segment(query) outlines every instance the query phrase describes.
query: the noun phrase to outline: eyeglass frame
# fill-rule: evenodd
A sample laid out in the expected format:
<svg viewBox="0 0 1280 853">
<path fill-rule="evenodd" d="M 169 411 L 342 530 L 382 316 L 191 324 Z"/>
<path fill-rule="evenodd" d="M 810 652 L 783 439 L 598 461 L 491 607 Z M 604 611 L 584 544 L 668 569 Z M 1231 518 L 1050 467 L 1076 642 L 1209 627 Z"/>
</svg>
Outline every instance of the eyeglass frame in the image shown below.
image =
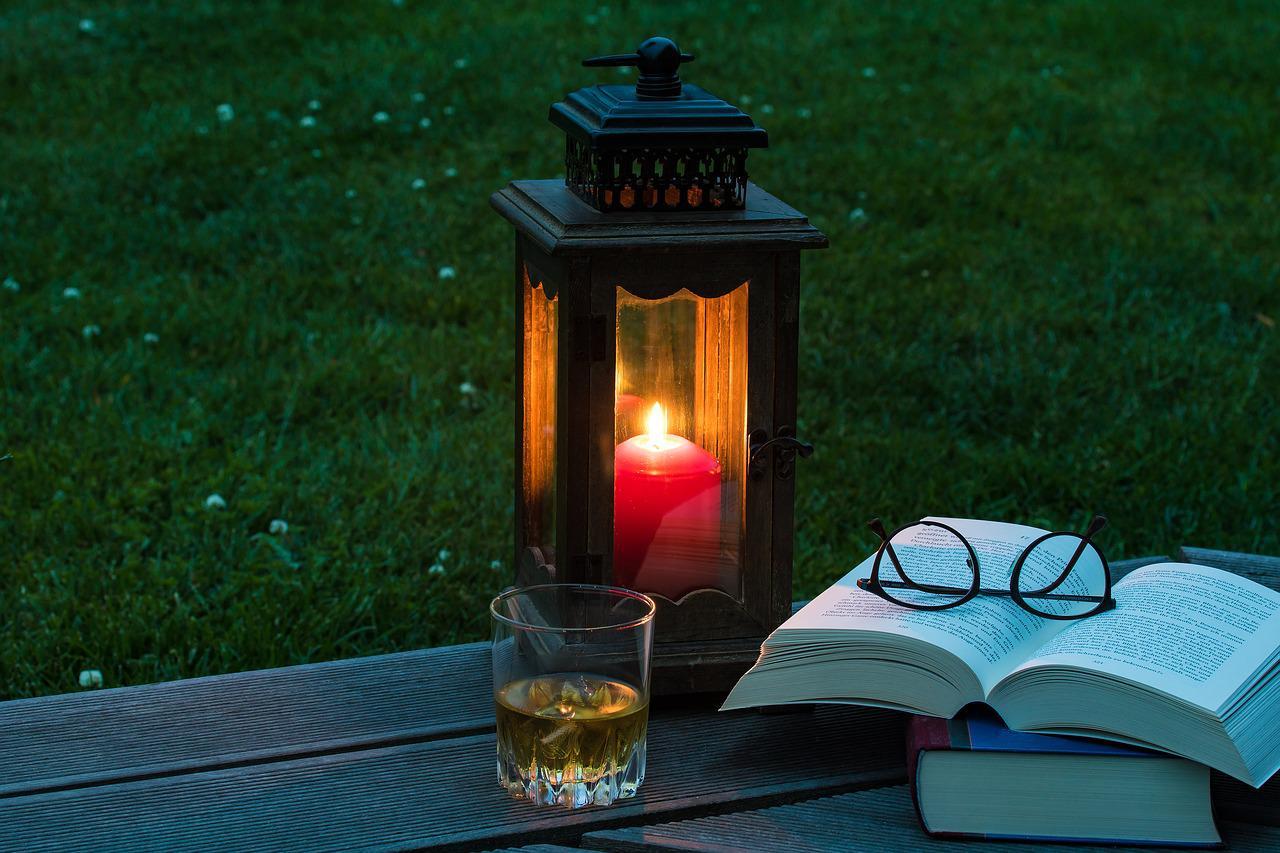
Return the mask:
<svg viewBox="0 0 1280 853">
<path fill-rule="evenodd" d="M 1025 547 L 1013 565 L 1008 590 L 981 587 L 979 558 L 970 543 L 959 531 L 945 523 L 923 519 L 902 526 L 887 534 L 879 517 L 871 519 L 867 525 L 881 539 L 870 577 L 857 579 L 857 586 L 895 605 L 921 611 L 940 611 L 959 606 L 980 595 L 1009 597 L 1024 610 L 1042 618 L 1070 621 L 1086 618 L 1115 608 L 1109 564 L 1104 553 L 1091 539 L 1108 524 L 1107 517 L 1097 514 L 1083 534 L 1067 531 L 1050 532 L 1039 537 Z M 972 569 L 972 582 L 968 589 L 917 583 L 911 580 L 902 568 L 891 541 L 894 536 L 917 525 L 938 527 L 955 535 L 970 554 L 966 562 Z M 1042 588 L 1024 593 L 1019 590 L 1018 583 L 1026 558 L 1043 542 L 1059 536 L 1078 538 L 1080 543 L 1056 580 Z M 1086 546 L 1092 546 L 1100 558 L 1105 580 L 1105 587 L 1102 596 L 1052 594 L 1070 575 Z M 886 583 L 931 594 L 964 594 L 957 600 L 936 605 L 906 603 L 891 596 L 885 587 Z M 1098 602 L 1096 607 L 1084 613 L 1072 615 L 1046 613 L 1027 603 L 1026 598 Z M 879 576 L 883 557 L 886 552 L 903 583 L 882 581 Z"/>
</svg>

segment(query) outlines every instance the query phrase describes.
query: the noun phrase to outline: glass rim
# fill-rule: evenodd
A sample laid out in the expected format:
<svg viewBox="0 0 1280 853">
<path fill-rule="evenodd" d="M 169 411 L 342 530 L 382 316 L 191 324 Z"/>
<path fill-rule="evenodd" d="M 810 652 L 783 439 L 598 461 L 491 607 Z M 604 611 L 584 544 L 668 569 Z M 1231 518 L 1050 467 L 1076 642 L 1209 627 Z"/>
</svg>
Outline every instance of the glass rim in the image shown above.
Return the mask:
<svg viewBox="0 0 1280 853">
<path fill-rule="evenodd" d="M 553 633 L 622 630 L 641 626 L 654 619 L 657 607 L 653 599 L 648 595 L 623 587 L 599 584 L 567 583 L 544 583 L 509 589 L 492 598 L 489 608 L 491 617 L 497 622 L 523 630 Z M 647 612 L 637 618 L 609 624 L 586 627 L 574 627 L 538 625 L 516 619 L 498 612 L 498 604 L 519 595 L 542 590 L 571 590 L 596 593 L 638 601 L 646 606 Z"/>
</svg>

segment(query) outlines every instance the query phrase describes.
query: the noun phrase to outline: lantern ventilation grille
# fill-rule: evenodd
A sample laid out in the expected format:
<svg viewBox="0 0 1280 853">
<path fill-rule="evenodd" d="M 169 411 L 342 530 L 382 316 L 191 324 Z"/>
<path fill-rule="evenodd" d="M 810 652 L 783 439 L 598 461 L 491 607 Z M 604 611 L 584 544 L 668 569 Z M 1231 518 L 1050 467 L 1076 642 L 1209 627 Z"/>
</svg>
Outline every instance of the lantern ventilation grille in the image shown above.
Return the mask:
<svg viewBox="0 0 1280 853">
<path fill-rule="evenodd" d="M 747 187 L 746 148 L 681 149 L 653 148 L 594 150 L 579 140 L 569 137 L 566 144 L 566 183 L 573 192 L 589 204 L 602 211 L 683 210 L 709 210 L 738 209 L 744 207 Z"/>
</svg>

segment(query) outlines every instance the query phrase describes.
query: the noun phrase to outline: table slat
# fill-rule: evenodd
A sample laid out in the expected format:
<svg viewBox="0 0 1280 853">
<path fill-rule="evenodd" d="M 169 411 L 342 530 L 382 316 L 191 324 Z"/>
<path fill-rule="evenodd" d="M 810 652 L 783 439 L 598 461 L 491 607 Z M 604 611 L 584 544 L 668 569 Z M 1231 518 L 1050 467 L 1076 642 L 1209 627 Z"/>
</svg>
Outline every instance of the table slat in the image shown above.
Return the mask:
<svg viewBox="0 0 1280 853">
<path fill-rule="evenodd" d="M 0 797 L 281 759 L 492 730 L 493 716 L 490 655 L 487 642 L 125 688 L 43 697 L 0 703 Z"/>
<path fill-rule="evenodd" d="M 657 851 L 685 851 L 689 853 L 725 853 L 744 850 L 785 850 L 789 853 L 827 853 L 831 851 L 931 851 L 954 850 L 958 853 L 1012 853 L 1019 850 L 1044 849 L 1043 845 L 1031 843 L 938 840 L 928 837 L 920 828 L 907 786 L 899 785 L 764 809 L 586 833 L 580 843 L 585 848 L 612 853 L 653 853 Z M 1219 828 L 1230 850 L 1248 853 L 1280 849 L 1280 829 L 1222 822 Z M 1121 850 L 1151 850 L 1147 847 L 1072 845 L 1065 850 L 1098 853 Z"/>
<path fill-rule="evenodd" d="M 1280 589 L 1280 557 L 1224 551 L 1185 546 L 1180 549 L 1178 557 L 1179 561 L 1200 564 L 1223 569 L 1244 576 L 1273 589 Z"/>
<path fill-rule="evenodd" d="M 495 783 L 493 734 L 487 734 L 4 799 L 0 801 L 0 820 L 6 842 L 21 850 L 201 850 L 213 846 L 243 850 L 336 850 L 473 849 L 531 842 L 570 843 L 584 831 L 662 817 L 689 817 L 714 808 L 751 808 L 903 779 L 903 716 L 890 712 L 845 706 L 824 706 L 809 714 L 771 716 L 748 712 L 685 711 L 655 716 L 650 725 L 648 777 L 638 797 L 606 809 L 546 809 L 511 800 Z"/>
</svg>

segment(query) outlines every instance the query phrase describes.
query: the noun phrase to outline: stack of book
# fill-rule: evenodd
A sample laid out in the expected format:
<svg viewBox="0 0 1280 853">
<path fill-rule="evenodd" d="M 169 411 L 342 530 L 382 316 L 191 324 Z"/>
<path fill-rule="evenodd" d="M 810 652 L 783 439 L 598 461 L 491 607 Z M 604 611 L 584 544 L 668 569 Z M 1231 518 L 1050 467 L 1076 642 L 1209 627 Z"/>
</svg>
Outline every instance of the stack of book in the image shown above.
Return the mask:
<svg viewBox="0 0 1280 853">
<path fill-rule="evenodd" d="M 916 611 L 894 605 L 858 588 L 857 582 L 871 573 L 870 557 L 790 619 L 765 641 L 758 660 L 727 697 L 723 709 L 835 701 L 892 708 L 916 714 L 908 729 L 908 769 L 925 831 L 940 835 L 1213 846 L 1219 843 L 1209 797 L 1209 767 L 1258 787 L 1280 769 L 1280 594 L 1238 575 L 1194 564 L 1164 563 L 1137 569 L 1114 585 L 1115 609 L 1075 621 L 1050 620 L 1028 613 L 1006 598 L 982 596 L 946 611 Z M 1046 531 L 1026 526 L 961 519 L 937 519 L 957 529 L 977 551 L 984 587 L 1007 585 L 1009 557 Z"/>
</svg>

